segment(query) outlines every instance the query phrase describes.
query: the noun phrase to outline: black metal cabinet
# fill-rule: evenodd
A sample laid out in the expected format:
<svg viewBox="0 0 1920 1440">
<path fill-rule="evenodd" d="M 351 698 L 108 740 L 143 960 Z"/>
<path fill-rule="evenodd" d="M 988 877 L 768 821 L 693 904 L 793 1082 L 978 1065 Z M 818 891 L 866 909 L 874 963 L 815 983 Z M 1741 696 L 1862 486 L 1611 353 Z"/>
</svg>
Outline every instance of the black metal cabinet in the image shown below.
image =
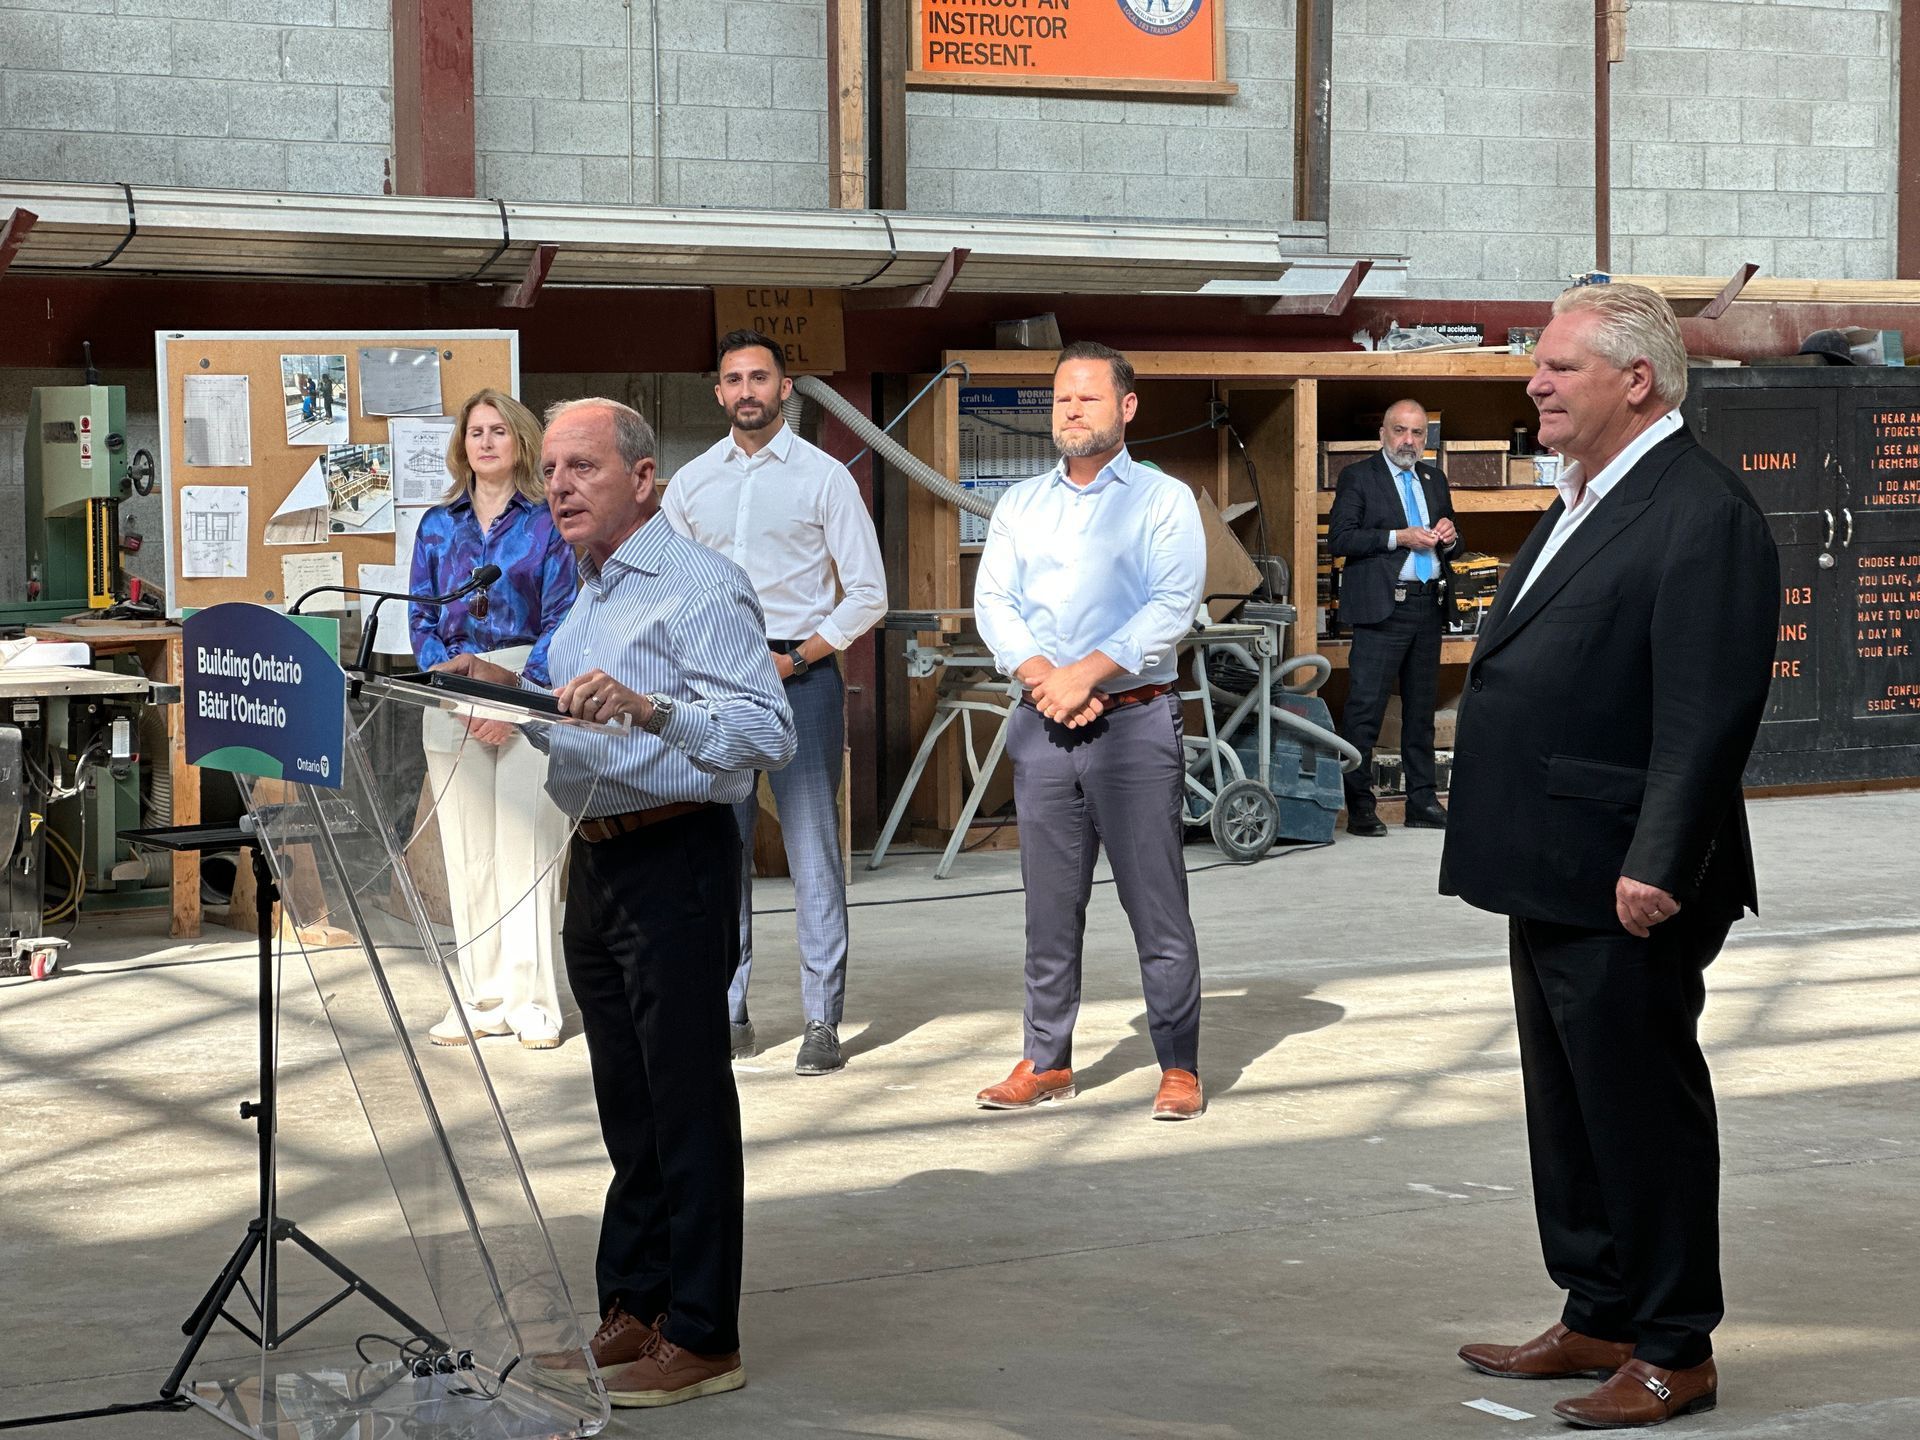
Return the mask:
<svg viewBox="0 0 1920 1440">
<path fill-rule="evenodd" d="M 1683 413 L 1699 440 L 1742 478 L 1765 511 L 1781 553 L 1782 600 L 1773 689 L 1747 775 L 1750 784 L 1781 784 L 1920 776 L 1920 372 L 1885 368 L 1693 369 Z"/>
</svg>

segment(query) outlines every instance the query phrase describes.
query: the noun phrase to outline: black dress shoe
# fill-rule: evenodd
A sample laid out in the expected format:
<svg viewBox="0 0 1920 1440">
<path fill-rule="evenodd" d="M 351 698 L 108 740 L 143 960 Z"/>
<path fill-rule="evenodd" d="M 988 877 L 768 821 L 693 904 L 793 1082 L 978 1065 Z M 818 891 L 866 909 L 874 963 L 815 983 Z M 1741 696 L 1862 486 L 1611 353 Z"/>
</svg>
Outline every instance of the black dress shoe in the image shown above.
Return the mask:
<svg viewBox="0 0 1920 1440">
<path fill-rule="evenodd" d="M 1387 833 L 1386 827 L 1376 813 L 1355 814 L 1350 812 L 1347 824 L 1347 831 L 1350 835 L 1369 838 L 1384 837 Z"/>
<path fill-rule="evenodd" d="M 1447 826 L 1447 815 L 1445 810 L 1436 802 L 1425 806 L 1417 807 L 1409 806 L 1406 812 L 1404 824 L 1406 828 L 1413 828 L 1445 830 Z"/>
<path fill-rule="evenodd" d="M 844 1067 L 845 1061 L 835 1027 L 821 1021 L 809 1021 L 806 1025 L 802 1044 L 796 1058 L 795 1070 L 797 1075 L 816 1076 L 834 1072 Z"/>
<path fill-rule="evenodd" d="M 740 1060 L 754 1058 L 758 1053 L 757 1041 L 754 1027 L 751 1021 L 730 1022 L 731 1059 Z"/>
</svg>

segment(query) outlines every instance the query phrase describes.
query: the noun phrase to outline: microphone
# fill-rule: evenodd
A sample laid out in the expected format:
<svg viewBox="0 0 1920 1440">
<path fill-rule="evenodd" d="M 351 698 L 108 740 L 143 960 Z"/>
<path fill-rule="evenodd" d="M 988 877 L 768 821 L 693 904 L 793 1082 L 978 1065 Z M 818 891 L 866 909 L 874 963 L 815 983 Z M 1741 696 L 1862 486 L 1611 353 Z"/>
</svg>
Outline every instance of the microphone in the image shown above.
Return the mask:
<svg viewBox="0 0 1920 1440">
<path fill-rule="evenodd" d="M 502 572 L 498 565 L 487 564 L 474 569 L 466 582 L 454 590 L 442 595 L 423 596 L 405 592 L 389 592 L 357 587 L 335 586 L 315 587 L 303 593 L 289 608 L 288 615 L 299 615 L 303 605 L 316 595 L 331 593 L 373 598 L 375 602 L 368 614 L 353 669 L 357 674 L 350 684 L 350 697 L 357 700 L 364 675 L 369 674 L 377 631 L 379 608 L 388 599 L 404 600 L 410 603 L 437 608 L 461 599 L 477 591 L 483 591 L 501 578 Z"/>
</svg>

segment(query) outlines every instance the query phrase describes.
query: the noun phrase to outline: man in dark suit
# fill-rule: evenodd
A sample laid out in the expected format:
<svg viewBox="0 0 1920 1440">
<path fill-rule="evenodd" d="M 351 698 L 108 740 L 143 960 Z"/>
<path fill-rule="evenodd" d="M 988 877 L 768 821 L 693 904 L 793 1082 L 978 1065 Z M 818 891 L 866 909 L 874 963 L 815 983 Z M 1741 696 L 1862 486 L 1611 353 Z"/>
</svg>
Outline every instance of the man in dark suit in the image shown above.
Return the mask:
<svg viewBox="0 0 1920 1440">
<path fill-rule="evenodd" d="M 1524 1345 L 1467 1345 L 1459 1356 L 1483 1373 L 1518 1378 L 1610 1377 L 1595 1392 L 1554 1406 L 1561 1418 L 1590 1429 L 1643 1426 L 1714 1405 L 1718 1392 L 1709 1334 L 1724 1313 L 1718 1261 L 1718 1143 L 1711 1083 L 1697 1035 L 1705 972 L 1735 919 L 1758 903 L 1739 781 L 1767 700 L 1780 597 L 1777 553 L 1763 516 L 1739 480 L 1697 444 L 1679 418 L 1687 367 L 1677 323 L 1664 300 L 1639 286 L 1611 284 L 1566 291 L 1534 354 L 1541 441 L 1566 457 L 1559 495 L 1517 556 L 1474 654 L 1460 715 L 1440 890 L 1507 917 L 1538 1225 L 1549 1275 L 1568 1293 L 1560 1322 Z"/>
<path fill-rule="evenodd" d="M 1406 780 L 1406 826 L 1445 829 L 1447 815 L 1436 799 L 1433 735 L 1449 557 L 1460 549 L 1445 475 L 1420 459 L 1426 445 L 1427 413 L 1419 402 L 1408 399 L 1392 404 L 1383 417 L 1380 452 L 1344 469 L 1327 523 L 1329 551 L 1344 558 L 1339 613 L 1352 626 L 1348 695 L 1343 714 L 1343 734 L 1361 753 L 1361 764 L 1344 777 L 1350 835 L 1384 837 L 1371 784 L 1372 753 L 1389 699 L 1397 684 L 1402 700 L 1402 754 Z"/>
</svg>

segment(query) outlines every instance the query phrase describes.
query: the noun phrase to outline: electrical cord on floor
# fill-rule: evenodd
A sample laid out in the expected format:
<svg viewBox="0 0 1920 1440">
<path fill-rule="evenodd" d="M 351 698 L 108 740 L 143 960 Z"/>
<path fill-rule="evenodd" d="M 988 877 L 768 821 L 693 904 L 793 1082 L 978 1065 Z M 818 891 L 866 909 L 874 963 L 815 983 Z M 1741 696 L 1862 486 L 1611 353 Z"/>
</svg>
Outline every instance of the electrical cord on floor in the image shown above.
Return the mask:
<svg viewBox="0 0 1920 1440">
<path fill-rule="evenodd" d="M 91 1409 L 5 1419 L 0 1419 L 0 1431 L 44 1425 L 51 1425 L 137 1413 L 164 1411 L 179 1412 L 193 1408 L 191 1402 L 182 1395 L 169 1399 L 162 1399 L 143 1402 L 117 1404 Z"/>
</svg>

